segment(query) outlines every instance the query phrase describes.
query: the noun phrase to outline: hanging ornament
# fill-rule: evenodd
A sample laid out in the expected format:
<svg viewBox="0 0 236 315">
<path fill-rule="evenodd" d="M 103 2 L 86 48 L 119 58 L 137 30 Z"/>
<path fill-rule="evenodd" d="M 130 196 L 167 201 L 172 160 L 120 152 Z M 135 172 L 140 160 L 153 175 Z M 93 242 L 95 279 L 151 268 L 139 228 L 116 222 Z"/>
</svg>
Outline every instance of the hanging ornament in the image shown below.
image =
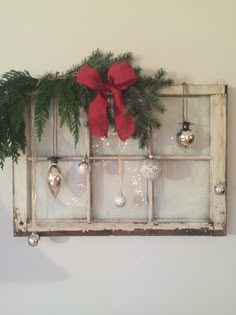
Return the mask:
<svg viewBox="0 0 236 315">
<path fill-rule="evenodd" d="M 140 172 L 143 177 L 148 180 L 155 180 L 156 178 L 161 176 L 162 170 L 162 165 L 155 157 L 154 159 L 151 155 L 143 161 L 141 166 L 140 168 Z"/>
<path fill-rule="evenodd" d="M 37 233 L 32 232 L 29 236 L 28 239 L 28 244 L 31 246 L 36 246 L 38 244 L 40 237 Z"/>
<path fill-rule="evenodd" d="M 177 133 L 176 138 L 177 142 L 180 147 L 184 147 L 186 149 L 190 147 L 195 141 L 196 137 L 195 133 L 190 129 L 190 122 L 184 121 L 182 127 L 182 129 Z"/>
<path fill-rule="evenodd" d="M 115 198 L 114 201 L 116 206 L 119 207 L 124 207 L 126 203 L 127 199 L 126 201 L 126 198 L 123 193 L 119 193 Z"/>
<path fill-rule="evenodd" d="M 47 176 L 48 186 L 49 188 L 54 197 L 56 197 L 61 187 L 62 178 L 61 174 L 61 170 L 58 166 L 57 164 L 58 162 L 56 158 L 52 158 L 51 162 L 51 166 L 48 172 L 48 178 Z"/>
<path fill-rule="evenodd" d="M 90 166 L 88 162 L 87 163 L 88 159 L 87 155 L 85 155 L 84 159 L 80 162 L 78 166 L 79 172 L 80 175 L 84 175 L 88 174 L 90 170 Z"/>
<path fill-rule="evenodd" d="M 62 178 L 61 174 L 61 170 L 58 166 L 58 154 L 57 156 L 58 150 L 58 128 L 57 109 L 57 105 L 56 100 L 54 97 L 53 99 L 53 141 L 52 145 L 53 149 L 53 156 L 51 159 L 51 165 L 49 169 L 47 178 L 48 186 L 53 196 L 56 198 L 57 195 L 61 187 Z"/>
<path fill-rule="evenodd" d="M 123 177 L 123 171 L 122 162 L 120 157 L 121 147 L 121 141 L 122 140 L 118 139 L 119 143 L 118 156 L 118 166 L 119 184 L 119 192 L 117 196 L 115 197 L 114 202 L 117 207 L 124 207 L 127 201 L 125 196 L 124 195 L 122 191 Z"/>
<path fill-rule="evenodd" d="M 185 149 L 189 148 L 192 144 L 193 145 L 196 139 L 196 135 L 195 132 L 190 129 L 190 125 L 192 125 L 192 123 L 188 121 L 188 85 L 185 83 L 183 83 L 183 89 L 182 108 L 182 120 L 183 118 L 182 125 L 182 129 L 177 133 L 176 138 L 177 144 L 181 147 Z"/>
</svg>

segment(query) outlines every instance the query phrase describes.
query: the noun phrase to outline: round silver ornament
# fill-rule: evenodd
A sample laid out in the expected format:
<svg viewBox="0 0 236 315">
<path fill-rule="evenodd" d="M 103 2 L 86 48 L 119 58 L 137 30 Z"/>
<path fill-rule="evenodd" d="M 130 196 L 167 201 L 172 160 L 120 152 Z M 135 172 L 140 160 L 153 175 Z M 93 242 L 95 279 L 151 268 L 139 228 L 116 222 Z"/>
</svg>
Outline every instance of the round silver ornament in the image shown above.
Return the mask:
<svg viewBox="0 0 236 315">
<path fill-rule="evenodd" d="M 48 181 L 48 186 L 50 190 L 54 197 L 56 197 L 61 187 L 62 178 L 61 177 L 61 169 L 58 167 L 57 162 L 58 161 L 52 161 L 51 167 L 50 168 L 48 172 L 47 183 Z"/>
<path fill-rule="evenodd" d="M 142 163 L 140 170 L 141 175 L 146 179 L 149 180 L 153 180 L 160 176 L 162 172 L 162 165 L 157 159 L 150 157 L 148 158 L 146 158 Z"/>
<path fill-rule="evenodd" d="M 194 132 L 190 128 L 190 122 L 188 122 L 184 121 L 183 124 L 182 129 L 178 132 L 176 136 L 176 140 L 179 146 L 184 148 L 186 149 L 193 145 L 196 139 L 196 136 Z"/>
<path fill-rule="evenodd" d="M 225 186 L 221 181 L 217 181 L 215 187 L 214 185 L 214 190 L 216 194 L 217 195 L 221 195 L 225 193 Z"/>
<path fill-rule="evenodd" d="M 124 207 L 126 203 L 126 200 L 127 202 L 125 195 L 124 197 L 123 193 L 119 193 L 115 198 L 114 201 L 116 206 L 119 207 Z"/>
<path fill-rule="evenodd" d="M 31 246 L 36 246 L 38 244 L 40 237 L 37 233 L 32 232 L 30 236 L 29 234 L 28 240 L 28 244 Z"/>
<path fill-rule="evenodd" d="M 78 167 L 80 176 L 81 175 L 85 175 L 89 173 L 90 169 L 90 167 L 86 160 L 82 160 L 79 164 Z"/>
</svg>

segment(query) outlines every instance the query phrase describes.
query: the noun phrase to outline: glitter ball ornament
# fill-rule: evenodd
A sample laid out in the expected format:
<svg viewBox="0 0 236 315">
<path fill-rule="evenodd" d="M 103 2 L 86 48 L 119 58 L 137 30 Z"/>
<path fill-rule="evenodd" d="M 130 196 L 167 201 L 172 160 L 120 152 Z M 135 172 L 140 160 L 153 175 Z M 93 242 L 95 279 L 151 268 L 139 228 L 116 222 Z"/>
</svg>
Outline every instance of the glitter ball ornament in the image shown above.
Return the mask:
<svg viewBox="0 0 236 315">
<path fill-rule="evenodd" d="M 126 203 L 126 197 L 122 194 L 124 193 L 121 193 L 116 196 L 114 201 L 116 206 L 119 207 L 124 207 Z"/>
<path fill-rule="evenodd" d="M 81 175 L 85 175 L 89 173 L 90 169 L 90 167 L 86 160 L 84 160 L 80 163 L 79 164 L 78 166 L 79 170 L 79 174 Z"/>
<path fill-rule="evenodd" d="M 40 237 L 38 234 L 33 232 L 33 234 L 32 232 L 30 236 L 29 234 L 28 240 L 28 244 L 31 246 L 36 246 L 38 244 Z"/>
<path fill-rule="evenodd" d="M 182 129 L 178 132 L 176 136 L 176 140 L 179 146 L 182 147 L 186 149 L 193 145 L 196 139 L 196 135 L 195 134 L 190 128 L 190 122 L 183 122 L 183 124 Z"/>
<path fill-rule="evenodd" d="M 50 190 L 54 197 L 56 197 L 61 187 L 61 180 L 62 182 L 61 175 L 61 171 L 57 164 L 57 161 L 52 161 L 51 167 L 50 168 L 48 172 L 47 183 L 48 181 L 48 186 Z"/>
<path fill-rule="evenodd" d="M 141 175 L 146 179 L 151 180 L 153 180 L 160 176 L 162 172 L 162 166 L 160 162 L 157 159 L 150 157 L 144 160 L 141 166 L 140 171 Z"/>
</svg>

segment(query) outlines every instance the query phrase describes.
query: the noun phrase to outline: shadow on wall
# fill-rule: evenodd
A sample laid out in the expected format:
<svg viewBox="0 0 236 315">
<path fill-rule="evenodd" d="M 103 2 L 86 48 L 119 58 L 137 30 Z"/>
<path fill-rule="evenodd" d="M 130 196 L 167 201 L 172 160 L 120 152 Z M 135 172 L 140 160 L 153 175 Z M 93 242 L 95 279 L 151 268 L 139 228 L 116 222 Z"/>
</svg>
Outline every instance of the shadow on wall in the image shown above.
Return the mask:
<svg viewBox="0 0 236 315">
<path fill-rule="evenodd" d="M 67 273 L 60 267 L 51 262 L 49 258 L 40 250 L 40 244 L 35 248 L 33 248 L 28 245 L 27 238 L 14 238 L 13 234 L 12 217 L 12 193 L 11 189 L 12 185 L 11 180 L 11 163 L 7 162 L 3 171 L 0 171 L 0 215 L 0 283 L 7 283 L 12 282 L 16 283 L 49 282 L 56 282 L 65 280 L 67 277 Z"/>
<path fill-rule="evenodd" d="M 232 235 L 236 234 L 236 214 L 235 210 L 236 200 L 236 160 L 236 148 L 235 144 L 236 132 L 236 126 L 235 122 L 236 114 L 236 87 L 229 87 L 228 92 L 228 132 L 227 155 L 227 206 L 228 214 L 227 218 L 228 234 Z"/>
</svg>

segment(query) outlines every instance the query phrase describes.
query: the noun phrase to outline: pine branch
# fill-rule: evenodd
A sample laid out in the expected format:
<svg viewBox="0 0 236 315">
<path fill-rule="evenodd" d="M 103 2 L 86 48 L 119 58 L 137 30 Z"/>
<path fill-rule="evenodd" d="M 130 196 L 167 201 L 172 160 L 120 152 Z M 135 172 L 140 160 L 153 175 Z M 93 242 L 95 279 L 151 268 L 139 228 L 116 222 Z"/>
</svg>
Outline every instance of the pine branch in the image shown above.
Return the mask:
<svg viewBox="0 0 236 315">
<path fill-rule="evenodd" d="M 45 125 L 49 117 L 50 108 L 52 97 L 55 96 L 55 90 L 57 82 L 55 80 L 51 80 L 47 78 L 43 78 L 40 82 L 39 86 L 37 88 L 37 92 L 34 97 L 35 107 L 35 120 L 34 122 L 35 126 L 36 134 L 39 140 L 41 141 L 42 136 Z"/>
<path fill-rule="evenodd" d="M 41 140 L 44 128 L 49 116 L 50 109 L 52 98 L 57 99 L 61 126 L 67 126 L 74 139 L 75 146 L 78 143 L 79 139 L 81 109 L 87 112 L 91 101 L 95 98 L 98 92 L 81 85 L 76 82 L 76 76 L 78 71 L 86 64 L 96 69 L 100 74 L 105 83 L 107 80 L 107 73 L 111 65 L 117 62 L 123 61 L 127 61 L 132 64 L 134 58 L 132 53 L 128 52 L 116 56 L 111 52 L 103 52 L 97 48 L 90 56 L 85 58 L 78 64 L 73 66 L 66 72 L 56 76 L 51 73 L 47 73 L 38 78 L 33 78 L 28 71 L 18 71 L 12 70 L 4 74 L 0 80 L 0 166 L 3 167 L 6 158 L 11 156 L 15 162 L 22 151 L 24 152 L 26 144 L 25 131 L 24 113 L 27 107 L 35 103 L 35 114 L 34 121 L 37 137 Z M 138 78 L 137 82 L 126 90 L 122 92 L 126 106 L 125 114 L 132 114 L 134 117 L 136 128 L 133 138 L 139 140 L 139 145 L 143 148 L 148 144 L 150 127 L 160 129 L 161 123 L 157 117 L 156 112 L 161 114 L 165 111 L 165 107 L 161 101 L 159 93 L 161 88 L 171 85 L 173 81 L 167 77 L 165 70 L 160 69 L 152 76 L 143 76 L 141 67 L 133 67 Z M 111 125 L 114 125 L 114 120 L 110 112 L 108 112 L 109 121 Z M 34 95 L 32 104 L 30 99 Z"/>
<path fill-rule="evenodd" d="M 59 114 L 61 118 L 61 124 L 60 122 L 61 127 L 65 125 L 67 126 L 74 139 L 74 144 L 76 145 L 78 143 L 79 139 L 80 117 L 80 109 L 82 106 L 79 100 L 80 91 L 81 87 L 75 82 L 69 80 L 65 80 L 60 83 L 59 88 L 57 95 L 59 102 L 58 104 L 59 108 Z"/>
</svg>

